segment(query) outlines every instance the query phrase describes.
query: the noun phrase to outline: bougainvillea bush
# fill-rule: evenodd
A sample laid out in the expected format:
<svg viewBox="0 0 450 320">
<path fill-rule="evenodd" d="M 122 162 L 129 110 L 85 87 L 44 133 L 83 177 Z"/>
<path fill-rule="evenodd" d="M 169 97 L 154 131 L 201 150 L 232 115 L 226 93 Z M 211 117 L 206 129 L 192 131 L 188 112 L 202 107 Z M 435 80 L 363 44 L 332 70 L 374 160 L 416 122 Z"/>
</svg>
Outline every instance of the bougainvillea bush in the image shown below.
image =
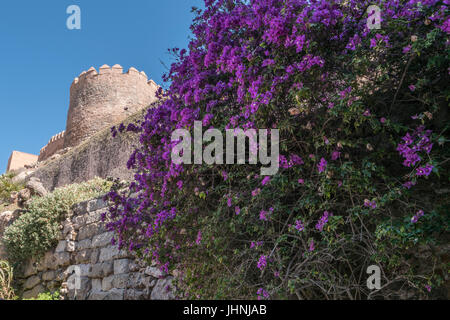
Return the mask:
<svg viewBox="0 0 450 320">
<path fill-rule="evenodd" d="M 115 244 L 137 252 L 146 260 L 155 262 L 166 272 L 177 271 L 178 297 L 187 299 L 222 298 L 294 299 L 392 299 L 442 297 L 447 295 L 449 196 L 448 100 L 449 96 L 449 36 L 448 0 L 373 1 L 261 0 L 207 0 L 204 10 L 194 9 L 196 17 L 192 25 L 192 37 L 187 50 L 171 49 L 176 59 L 165 79 L 170 84 L 159 106 L 149 110 L 144 119 L 127 127 L 112 128 L 113 135 L 125 130 L 139 132 L 140 142 L 127 165 L 138 173 L 127 191 L 110 191 L 109 229 L 116 231 Z M 280 130 L 280 168 L 276 176 L 260 176 L 260 165 L 175 165 L 171 160 L 171 133 L 178 128 L 192 129 L 195 120 L 202 121 L 204 129 L 265 128 Z M 372 265 L 381 268 L 381 290 L 370 290 L 367 286 L 367 268 Z M 376 4 L 381 10 L 381 29 L 367 29 L 367 7 Z"/>
</svg>

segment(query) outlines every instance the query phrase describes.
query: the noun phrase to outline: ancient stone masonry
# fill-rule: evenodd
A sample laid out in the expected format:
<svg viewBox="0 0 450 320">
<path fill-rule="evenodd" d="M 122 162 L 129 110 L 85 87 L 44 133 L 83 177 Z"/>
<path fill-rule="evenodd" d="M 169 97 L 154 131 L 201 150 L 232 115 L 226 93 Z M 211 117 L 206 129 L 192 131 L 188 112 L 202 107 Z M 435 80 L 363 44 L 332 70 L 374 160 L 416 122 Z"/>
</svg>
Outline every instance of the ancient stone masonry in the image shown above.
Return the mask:
<svg viewBox="0 0 450 320">
<path fill-rule="evenodd" d="M 92 66 L 88 71 L 82 72 L 79 77 L 74 79 L 70 89 L 70 105 L 67 120 L 64 147 L 73 147 L 100 130 L 123 120 L 140 109 L 149 105 L 156 100 L 156 92 L 159 88 L 153 80 L 148 80 L 146 74 L 131 67 L 127 73 L 123 73 L 123 68 L 116 64 L 112 68 L 106 65 L 101 66 L 98 73 Z"/>
<path fill-rule="evenodd" d="M 78 145 L 100 131 L 126 119 L 131 115 L 157 101 L 156 93 L 160 87 L 152 80 L 148 80 L 147 75 L 132 67 L 125 73 L 120 65 L 116 64 L 112 67 L 105 65 L 99 68 L 98 73 L 93 66 L 87 71 L 83 71 L 72 83 L 70 90 L 70 103 L 67 117 L 66 130 L 52 137 L 47 145 L 41 149 L 39 156 L 14 151 L 11 156 L 8 165 L 7 171 L 23 169 L 27 165 L 38 162 L 38 166 L 53 156 L 57 156 Z"/>
<path fill-rule="evenodd" d="M 17 151 L 13 151 L 8 161 L 7 170 L 5 171 L 11 171 L 20 169 L 26 166 L 26 165 L 30 165 L 35 164 L 38 160 L 38 156 L 36 155 L 26 153 Z"/>
<path fill-rule="evenodd" d="M 38 160 L 40 162 L 45 160 L 49 158 L 60 150 L 63 149 L 64 145 L 65 131 L 62 132 L 52 137 L 46 146 L 45 146 L 40 150 L 40 154 Z"/>
<path fill-rule="evenodd" d="M 119 250 L 116 246 L 111 244 L 113 233 L 106 230 L 101 218 L 102 213 L 106 211 L 107 203 L 100 198 L 74 205 L 72 215 L 61 226 L 60 241 L 55 249 L 46 253 L 42 259 L 29 261 L 24 270 L 23 279 L 24 298 L 35 297 L 40 293 L 57 289 L 61 287 L 61 292 L 67 300 L 134 300 L 145 299 L 160 300 L 174 299 L 173 276 L 165 274 L 156 267 L 147 265 L 139 261 L 126 249 Z"/>
</svg>

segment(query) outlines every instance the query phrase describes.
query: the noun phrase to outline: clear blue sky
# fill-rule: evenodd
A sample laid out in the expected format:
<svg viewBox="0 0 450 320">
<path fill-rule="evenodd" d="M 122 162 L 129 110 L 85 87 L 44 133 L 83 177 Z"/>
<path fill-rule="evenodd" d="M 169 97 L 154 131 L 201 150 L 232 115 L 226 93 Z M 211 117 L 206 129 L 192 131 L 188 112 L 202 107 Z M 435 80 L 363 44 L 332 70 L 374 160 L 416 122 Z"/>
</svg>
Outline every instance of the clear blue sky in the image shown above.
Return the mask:
<svg viewBox="0 0 450 320">
<path fill-rule="evenodd" d="M 0 174 L 5 171 L 10 153 L 14 150 L 37 154 L 42 146 L 46 145 L 51 136 L 64 130 L 69 103 L 69 89 L 73 79 L 93 65 L 97 70 L 103 64 L 113 65 L 117 63 L 123 66 L 125 71 L 132 65 L 140 71 L 144 70 L 149 78 L 162 85 L 161 77 L 166 71 L 160 60 L 170 65 L 172 59 L 167 53 L 168 48 L 177 47 L 181 48 L 186 47 L 190 33 L 190 26 L 193 16 L 190 10 L 192 6 L 203 7 L 203 0 L 133 0 L 123 1 L 101 0 L 46 0 L 40 1 L 26 0 L 0 0 Z M 81 30 L 68 30 L 66 26 L 67 17 L 66 8 L 74 4 L 81 8 Z"/>
</svg>

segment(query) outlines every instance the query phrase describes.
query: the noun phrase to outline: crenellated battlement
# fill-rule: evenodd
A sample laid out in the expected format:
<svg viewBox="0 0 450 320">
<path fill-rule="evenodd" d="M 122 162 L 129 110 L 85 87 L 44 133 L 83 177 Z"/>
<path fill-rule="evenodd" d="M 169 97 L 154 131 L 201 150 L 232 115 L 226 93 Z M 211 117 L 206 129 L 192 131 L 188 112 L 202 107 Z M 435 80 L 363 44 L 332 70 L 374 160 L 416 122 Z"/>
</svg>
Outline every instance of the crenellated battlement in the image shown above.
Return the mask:
<svg viewBox="0 0 450 320">
<path fill-rule="evenodd" d="M 73 81 L 71 87 L 79 85 L 83 83 L 84 81 L 94 79 L 98 81 L 101 81 L 105 79 L 105 74 L 107 77 L 116 76 L 124 77 L 124 82 L 132 78 L 145 82 L 150 86 L 155 88 L 159 88 L 157 84 L 151 79 L 149 79 L 144 71 L 138 71 L 135 67 L 130 67 L 127 72 L 123 73 L 123 67 L 117 64 L 111 67 L 105 64 L 106 65 L 101 66 L 98 71 L 93 67 L 86 71 L 84 71 L 77 77 Z"/>
<path fill-rule="evenodd" d="M 51 137 L 51 138 L 47 144 L 47 145 L 42 148 L 41 148 L 39 156 L 38 161 L 43 161 L 49 158 L 60 150 L 63 149 L 65 136 L 65 131 L 63 131 L 59 133 Z"/>
</svg>

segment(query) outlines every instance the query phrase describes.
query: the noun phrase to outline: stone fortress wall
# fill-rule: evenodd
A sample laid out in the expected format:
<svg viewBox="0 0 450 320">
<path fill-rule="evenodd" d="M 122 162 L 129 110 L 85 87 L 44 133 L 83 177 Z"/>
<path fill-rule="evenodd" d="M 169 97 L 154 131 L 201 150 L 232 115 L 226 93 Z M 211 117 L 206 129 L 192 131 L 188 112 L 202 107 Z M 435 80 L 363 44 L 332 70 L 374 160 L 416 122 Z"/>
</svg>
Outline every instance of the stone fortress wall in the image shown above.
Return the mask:
<svg viewBox="0 0 450 320">
<path fill-rule="evenodd" d="M 174 294 L 173 275 L 163 273 L 155 265 L 149 266 L 141 262 L 126 249 L 119 250 L 117 246 L 111 244 L 113 233 L 106 230 L 105 225 L 101 218 L 103 212 L 107 211 L 107 203 L 100 198 L 78 203 L 72 209 L 72 215 L 64 221 L 60 233 L 59 242 L 56 248 L 46 253 L 42 258 L 29 261 L 24 270 L 22 282 L 24 291 L 22 297 L 27 298 L 35 297 L 40 293 L 62 288 L 61 293 L 69 300 L 166 300 L 175 298 Z"/>
<path fill-rule="evenodd" d="M 40 162 L 44 161 L 49 158 L 60 150 L 63 149 L 65 136 L 65 131 L 62 132 L 57 134 L 53 136 L 49 141 L 47 145 L 42 148 L 41 147 L 40 154 L 38 160 Z"/>
<path fill-rule="evenodd" d="M 125 74 L 121 65 L 116 64 L 112 67 L 104 65 L 97 70 L 93 67 L 83 72 L 73 80 L 70 89 L 70 102 L 67 117 L 66 130 L 53 136 L 45 147 L 41 148 L 39 156 L 14 151 L 11 155 L 8 166 L 7 171 L 22 169 L 26 166 L 45 161 L 64 150 L 66 151 L 77 146 L 98 132 L 126 119 L 131 115 L 157 101 L 156 93 L 160 87 L 153 80 L 149 80 L 144 71 L 139 71 L 132 66 Z"/>
<path fill-rule="evenodd" d="M 146 74 L 142 71 L 140 72 L 132 67 L 125 73 L 123 73 L 123 68 L 116 64 L 112 68 L 107 65 L 100 67 L 98 72 L 92 67 L 87 71 L 83 71 L 78 78 L 75 78 L 70 88 L 70 105 L 67 117 L 66 132 L 64 147 L 73 147 L 79 144 L 84 140 L 102 129 L 125 119 L 140 109 L 149 105 L 156 100 L 156 92 L 158 87 L 153 80 L 148 80 Z"/>
</svg>

